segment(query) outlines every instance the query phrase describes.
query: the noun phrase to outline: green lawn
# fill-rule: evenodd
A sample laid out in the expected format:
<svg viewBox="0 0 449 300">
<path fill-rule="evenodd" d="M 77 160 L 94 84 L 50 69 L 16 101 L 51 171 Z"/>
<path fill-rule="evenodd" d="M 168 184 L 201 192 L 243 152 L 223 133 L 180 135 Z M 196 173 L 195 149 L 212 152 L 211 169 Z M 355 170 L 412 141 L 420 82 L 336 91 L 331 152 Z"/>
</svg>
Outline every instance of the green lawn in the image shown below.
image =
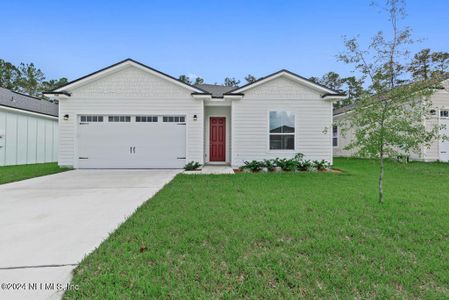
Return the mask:
<svg viewBox="0 0 449 300">
<path fill-rule="evenodd" d="M 341 298 L 429 298 L 440 299 L 449 297 L 449 164 L 412 163 L 407 165 L 387 163 L 385 184 L 386 204 L 380 205 L 377 201 L 377 165 L 372 161 L 337 159 L 335 166 L 344 170 L 343 174 L 316 173 L 211 175 L 207 176 L 179 175 L 150 201 L 145 204 L 76 269 L 72 284 L 79 284 L 79 290 L 65 293 L 67 299 L 97 299 L 188 298 Z"/>
<path fill-rule="evenodd" d="M 40 164 L 21 165 L 11 166 L 6 166 L 0 167 L 0 184 L 3 184 L 13 182 L 46 175 L 62 172 L 68 170 L 67 168 L 61 168 L 55 163 L 44 163 Z"/>
</svg>

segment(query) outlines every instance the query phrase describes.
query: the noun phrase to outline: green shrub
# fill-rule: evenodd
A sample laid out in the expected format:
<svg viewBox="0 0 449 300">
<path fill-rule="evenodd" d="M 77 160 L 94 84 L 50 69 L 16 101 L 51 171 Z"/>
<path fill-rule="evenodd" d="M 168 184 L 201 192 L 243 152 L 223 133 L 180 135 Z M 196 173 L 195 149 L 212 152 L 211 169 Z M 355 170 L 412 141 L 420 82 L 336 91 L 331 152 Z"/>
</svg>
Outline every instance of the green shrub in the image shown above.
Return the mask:
<svg viewBox="0 0 449 300">
<path fill-rule="evenodd" d="M 268 168 L 266 169 L 269 171 L 273 171 L 275 169 L 276 165 L 276 161 L 271 159 L 269 160 L 265 159 L 262 163 L 262 167 Z"/>
<path fill-rule="evenodd" d="M 314 166 L 318 171 L 322 171 L 327 170 L 330 168 L 330 163 L 325 160 L 321 160 L 321 161 L 316 160 L 312 162 Z"/>
<path fill-rule="evenodd" d="M 302 171 L 313 171 L 315 170 L 322 171 L 326 170 L 330 168 L 330 163 L 324 160 L 319 161 L 317 160 L 313 161 L 308 160 L 304 160 L 304 155 L 301 153 L 297 153 L 293 158 L 289 159 L 285 158 L 265 159 L 262 161 L 258 161 L 254 160 L 250 161 L 244 161 L 244 165 L 239 168 L 242 170 L 249 170 L 253 172 L 258 172 L 262 170 L 262 168 L 267 168 L 268 171 L 273 171 L 276 167 L 280 167 L 284 171 L 293 171 L 297 170 Z"/>
<path fill-rule="evenodd" d="M 263 163 L 255 160 L 253 160 L 249 162 L 248 161 L 244 161 L 244 165 L 240 167 L 241 170 L 248 169 L 252 171 L 253 172 L 257 172 L 261 171 L 262 167 L 263 167 Z"/>
<path fill-rule="evenodd" d="M 294 157 L 295 160 L 299 162 L 301 162 L 303 160 L 304 156 L 305 155 L 301 153 L 297 153 Z"/>
<path fill-rule="evenodd" d="M 276 159 L 276 165 L 282 169 L 284 171 L 292 171 L 296 170 L 297 167 L 299 162 L 295 159 L 289 159 L 283 158 L 285 159 Z"/>
<path fill-rule="evenodd" d="M 312 171 L 314 167 L 314 164 L 309 160 L 302 160 L 304 161 L 300 161 L 298 165 L 298 170 L 301 171 Z"/>
<path fill-rule="evenodd" d="M 190 161 L 192 162 L 188 162 L 184 167 L 185 170 L 188 171 L 193 171 L 199 169 L 202 165 L 198 162 Z"/>
</svg>

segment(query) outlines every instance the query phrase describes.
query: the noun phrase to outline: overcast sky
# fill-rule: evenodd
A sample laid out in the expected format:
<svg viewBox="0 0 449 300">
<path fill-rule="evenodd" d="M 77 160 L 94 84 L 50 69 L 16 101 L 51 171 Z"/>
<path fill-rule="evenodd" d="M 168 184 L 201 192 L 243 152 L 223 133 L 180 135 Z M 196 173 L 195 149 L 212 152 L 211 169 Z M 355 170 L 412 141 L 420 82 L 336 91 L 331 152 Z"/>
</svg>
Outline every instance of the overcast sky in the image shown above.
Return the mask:
<svg viewBox="0 0 449 300">
<path fill-rule="evenodd" d="M 284 68 L 305 76 L 319 76 L 329 71 L 336 71 L 349 76 L 349 68 L 336 60 L 336 56 L 343 48 L 342 36 L 360 35 L 364 41 L 388 24 L 386 18 L 377 8 L 370 6 L 371 0 L 271 1 L 260 0 L 256 1 L 168 1 L 12 1 L 0 0 L 2 27 L 0 31 L 0 57 L 13 63 L 33 62 L 42 69 L 49 79 L 65 76 L 72 80 L 126 58 L 132 58 L 176 77 L 180 74 L 192 74 L 204 77 L 207 83 L 222 82 L 224 77 L 229 76 L 241 79 L 249 73 L 260 77 Z M 449 51 L 449 0 L 409 0 L 407 4 L 408 16 L 402 23 L 413 28 L 415 37 L 424 40 L 419 44 L 414 45 L 413 50 L 429 47 L 436 51 Z"/>
</svg>

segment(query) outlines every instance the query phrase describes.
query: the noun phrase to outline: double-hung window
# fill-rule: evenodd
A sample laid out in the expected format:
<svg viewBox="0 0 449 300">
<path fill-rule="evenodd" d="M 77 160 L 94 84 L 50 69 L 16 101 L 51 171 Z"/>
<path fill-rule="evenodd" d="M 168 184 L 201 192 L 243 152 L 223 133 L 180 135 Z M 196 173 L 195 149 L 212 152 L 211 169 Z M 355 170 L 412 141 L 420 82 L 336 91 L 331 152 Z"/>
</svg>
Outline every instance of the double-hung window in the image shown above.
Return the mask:
<svg viewBox="0 0 449 300">
<path fill-rule="evenodd" d="M 294 113 L 285 111 L 269 111 L 269 150 L 295 150 L 295 117 Z"/>
<path fill-rule="evenodd" d="M 440 110 L 440 117 L 443 118 L 449 118 L 449 110 L 444 109 L 446 110 Z"/>
<path fill-rule="evenodd" d="M 332 134 L 333 144 L 334 147 L 338 147 L 338 126 L 334 125 L 333 128 Z"/>
</svg>

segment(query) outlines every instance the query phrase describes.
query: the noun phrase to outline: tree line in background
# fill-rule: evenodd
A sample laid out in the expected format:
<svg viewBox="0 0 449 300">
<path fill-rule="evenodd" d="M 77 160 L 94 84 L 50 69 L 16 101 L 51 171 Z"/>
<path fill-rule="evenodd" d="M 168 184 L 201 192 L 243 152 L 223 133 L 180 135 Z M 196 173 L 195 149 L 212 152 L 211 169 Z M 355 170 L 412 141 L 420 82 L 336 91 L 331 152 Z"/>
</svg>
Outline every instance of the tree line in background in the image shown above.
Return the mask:
<svg viewBox="0 0 449 300">
<path fill-rule="evenodd" d="M 408 65 L 405 64 L 400 66 L 400 72 L 405 74 L 401 84 L 439 78 L 448 78 L 449 58 L 449 52 L 432 52 L 431 49 L 426 48 L 416 53 L 411 61 Z M 344 92 L 348 97 L 344 100 L 337 103 L 334 105 L 337 107 L 353 104 L 356 100 L 362 96 L 365 90 L 364 86 L 368 75 L 364 74 L 359 78 L 354 76 L 344 77 L 337 73 L 332 71 L 325 74 L 320 78 L 316 77 L 310 77 L 309 79 L 315 82 L 336 90 Z"/>
<path fill-rule="evenodd" d="M 0 87 L 37 97 L 43 97 L 42 92 L 52 90 L 69 82 L 66 77 L 55 79 L 47 80 L 43 71 L 35 66 L 34 63 L 21 63 L 17 66 L 0 58 Z M 434 52 L 427 48 L 415 54 L 412 60 L 408 66 L 403 66 L 402 69 L 410 74 L 410 81 L 428 80 L 436 77 L 443 78 L 448 76 L 449 60 L 449 52 Z M 332 71 L 325 74 L 321 77 L 309 77 L 311 81 L 318 83 L 333 89 L 341 91 L 347 94 L 348 98 L 335 104 L 336 108 L 354 103 L 363 94 L 366 77 L 362 75 L 360 79 L 355 76 L 345 77 Z M 204 79 L 200 77 L 191 78 L 184 74 L 179 76 L 179 80 L 192 85 L 197 85 L 205 83 Z M 223 85 L 231 87 L 238 87 L 241 81 L 233 77 L 225 77 Z M 244 78 L 247 83 L 251 83 L 259 79 L 250 73 Z"/>
<path fill-rule="evenodd" d="M 199 77 L 191 78 L 188 76 L 184 74 L 182 74 L 177 78 L 181 81 L 188 84 L 193 85 L 198 85 L 203 84 L 205 83 L 203 78 Z M 237 79 L 234 77 L 226 77 L 224 80 L 223 85 L 225 86 L 234 87 L 238 87 L 241 82 L 241 81 Z M 259 80 L 253 75 L 249 74 L 244 78 L 247 83 L 251 83 L 257 80 Z M 216 85 L 219 83 L 213 83 Z"/>
<path fill-rule="evenodd" d="M 408 79 L 403 79 L 403 83 L 434 79 L 435 78 L 447 78 L 449 73 L 449 53 L 445 52 L 431 51 L 431 49 L 426 48 L 415 54 L 409 65 L 401 66 L 401 71 L 409 74 Z M 347 105 L 353 104 L 356 100 L 362 96 L 365 90 L 366 74 L 362 74 L 359 78 L 352 76 L 345 77 L 333 71 L 331 71 L 320 77 L 313 76 L 308 79 L 312 81 L 330 88 L 336 90 L 343 92 L 347 95 L 346 99 L 335 103 L 336 108 Z M 204 84 L 204 79 L 200 77 L 191 78 L 184 74 L 179 76 L 179 80 L 192 85 Z M 242 82 L 233 77 L 225 77 L 223 85 L 232 87 L 236 87 Z M 250 73 L 244 78 L 247 83 L 251 83 L 259 79 Z"/>
<path fill-rule="evenodd" d="M 45 91 L 49 91 L 65 84 L 68 82 L 67 78 L 63 77 L 59 79 L 53 79 L 47 80 L 43 71 L 35 66 L 34 63 L 21 63 L 17 66 L 0 58 L 0 86 L 7 89 L 32 96 L 37 97 L 44 98 L 42 94 Z"/>
</svg>

